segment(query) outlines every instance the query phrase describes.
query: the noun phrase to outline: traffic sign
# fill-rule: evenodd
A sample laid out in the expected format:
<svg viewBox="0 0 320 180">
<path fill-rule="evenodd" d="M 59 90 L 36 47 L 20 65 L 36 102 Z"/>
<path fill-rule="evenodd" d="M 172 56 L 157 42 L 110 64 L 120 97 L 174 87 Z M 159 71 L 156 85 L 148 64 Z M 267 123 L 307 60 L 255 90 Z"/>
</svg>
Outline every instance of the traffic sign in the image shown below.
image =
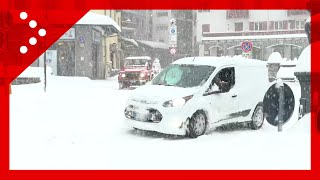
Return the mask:
<svg viewBox="0 0 320 180">
<path fill-rule="evenodd" d="M 175 47 L 171 47 L 169 48 L 171 55 L 172 53 L 172 55 L 176 53 L 176 48 Z"/>
<path fill-rule="evenodd" d="M 250 52 L 252 50 L 253 46 L 252 42 L 248 41 L 244 41 L 241 45 L 242 50 L 246 53 Z"/>
<path fill-rule="evenodd" d="M 177 26 L 173 23 L 172 23 L 169 30 L 169 45 L 171 45 L 175 47 L 177 46 Z"/>
</svg>

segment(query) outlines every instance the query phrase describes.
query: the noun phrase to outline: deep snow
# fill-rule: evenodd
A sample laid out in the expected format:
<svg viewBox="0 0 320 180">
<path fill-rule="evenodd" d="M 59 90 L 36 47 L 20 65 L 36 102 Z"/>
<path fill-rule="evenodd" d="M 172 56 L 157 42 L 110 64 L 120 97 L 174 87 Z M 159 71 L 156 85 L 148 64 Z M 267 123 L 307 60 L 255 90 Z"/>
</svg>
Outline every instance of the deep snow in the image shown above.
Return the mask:
<svg viewBox="0 0 320 180">
<path fill-rule="evenodd" d="M 196 139 L 190 139 L 179 136 L 168 135 L 134 130 L 127 127 L 124 122 L 123 115 L 125 103 L 133 90 L 118 90 L 118 85 L 116 77 L 105 80 L 98 80 L 94 81 L 80 77 L 63 77 L 49 76 L 47 92 L 43 92 L 43 83 L 13 86 L 10 98 L 10 169 L 311 169 L 311 156 L 310 118 L 309 113 L 290 129 L 280 133 L 273 127 L 265 123 L 261 130 L 256 131 L 247 129 L 229 130 L 224 131 L 220 130 L 213 131 Z"/>
</svg>

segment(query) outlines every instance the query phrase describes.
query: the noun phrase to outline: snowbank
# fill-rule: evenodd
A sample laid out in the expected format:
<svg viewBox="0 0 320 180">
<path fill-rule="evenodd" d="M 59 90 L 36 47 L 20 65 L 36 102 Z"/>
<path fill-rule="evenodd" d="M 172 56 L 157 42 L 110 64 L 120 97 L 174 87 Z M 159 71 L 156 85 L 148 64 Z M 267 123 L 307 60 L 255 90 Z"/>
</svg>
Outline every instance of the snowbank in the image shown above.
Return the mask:
<svg viewBox="0 0 320 180">
<path fill-rule="evenodd" d="M 32 67 L 30 66 L 22 72 L 18 77 L 21 78 L 34 78 L 39 77 L 39 78 L 44 76 L 44 67 Z M 47 67 L 46 72 L 47 70 L 47 75 L 52 74 L 52 72 L 53 72 L 51 67 Z"/>
</svg>

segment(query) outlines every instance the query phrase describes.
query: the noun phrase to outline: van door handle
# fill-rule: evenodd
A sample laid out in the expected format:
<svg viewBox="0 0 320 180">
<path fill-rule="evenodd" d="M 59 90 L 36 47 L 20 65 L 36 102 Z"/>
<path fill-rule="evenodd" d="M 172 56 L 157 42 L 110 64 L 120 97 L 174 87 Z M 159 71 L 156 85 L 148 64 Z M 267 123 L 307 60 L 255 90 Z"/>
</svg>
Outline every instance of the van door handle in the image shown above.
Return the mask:
<svg viewBox="0 0 320 180">
<path fill-rule="evenodd" d="M 237 97 L 236 93 L 235 95 L 232 95 L 232 99 L 233 98 Z"/>
</svg>

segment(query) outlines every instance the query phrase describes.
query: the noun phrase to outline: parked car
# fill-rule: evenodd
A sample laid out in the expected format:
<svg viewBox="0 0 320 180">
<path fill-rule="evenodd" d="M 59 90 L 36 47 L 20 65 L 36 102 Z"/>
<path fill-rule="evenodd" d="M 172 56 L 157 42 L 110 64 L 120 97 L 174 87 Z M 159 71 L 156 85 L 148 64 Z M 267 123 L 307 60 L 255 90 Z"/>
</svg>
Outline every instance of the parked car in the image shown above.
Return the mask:
<svg viewBox="0 0 320 180">
<path fill-rule="evenodd" d="M 143 85 L 147 82 L 151 80 L 152 80 L 154 72 L 153 73 L 152 65 L 152 61 L 150 57 L 148 56 L 140 56 L 136 57 L 129 57 L 125 58 L 123 64 L 124 64 L 119 73 L 118 76 L 119 89 L 128 88 L 126 87 L 134 86 L 138 86 Z"/>
<path fill-rule="evenodd" d="M 226 57 L 189 57 L 178 60 L 174 62 L 163 70 L 150 82 L 145 85 L 134 90 L 131 97 L 128 100 L 124 111 L 125 119 L 129 126 L 138 129 L 160 132 L 165 134 L 186 135 L 192 138 L 195 138 L 204 134 L 211 129 L 225 124 L 237 122 L 249 122 L 252 129 L 259 129 L 263 125 L 264 119 L 263 105 L 262 102 L 265 94 L 268 88 L 268 71 L 265 62 L 258 60 L 249 59 L 238 57 L 234 58 Z"/>
</svg>

